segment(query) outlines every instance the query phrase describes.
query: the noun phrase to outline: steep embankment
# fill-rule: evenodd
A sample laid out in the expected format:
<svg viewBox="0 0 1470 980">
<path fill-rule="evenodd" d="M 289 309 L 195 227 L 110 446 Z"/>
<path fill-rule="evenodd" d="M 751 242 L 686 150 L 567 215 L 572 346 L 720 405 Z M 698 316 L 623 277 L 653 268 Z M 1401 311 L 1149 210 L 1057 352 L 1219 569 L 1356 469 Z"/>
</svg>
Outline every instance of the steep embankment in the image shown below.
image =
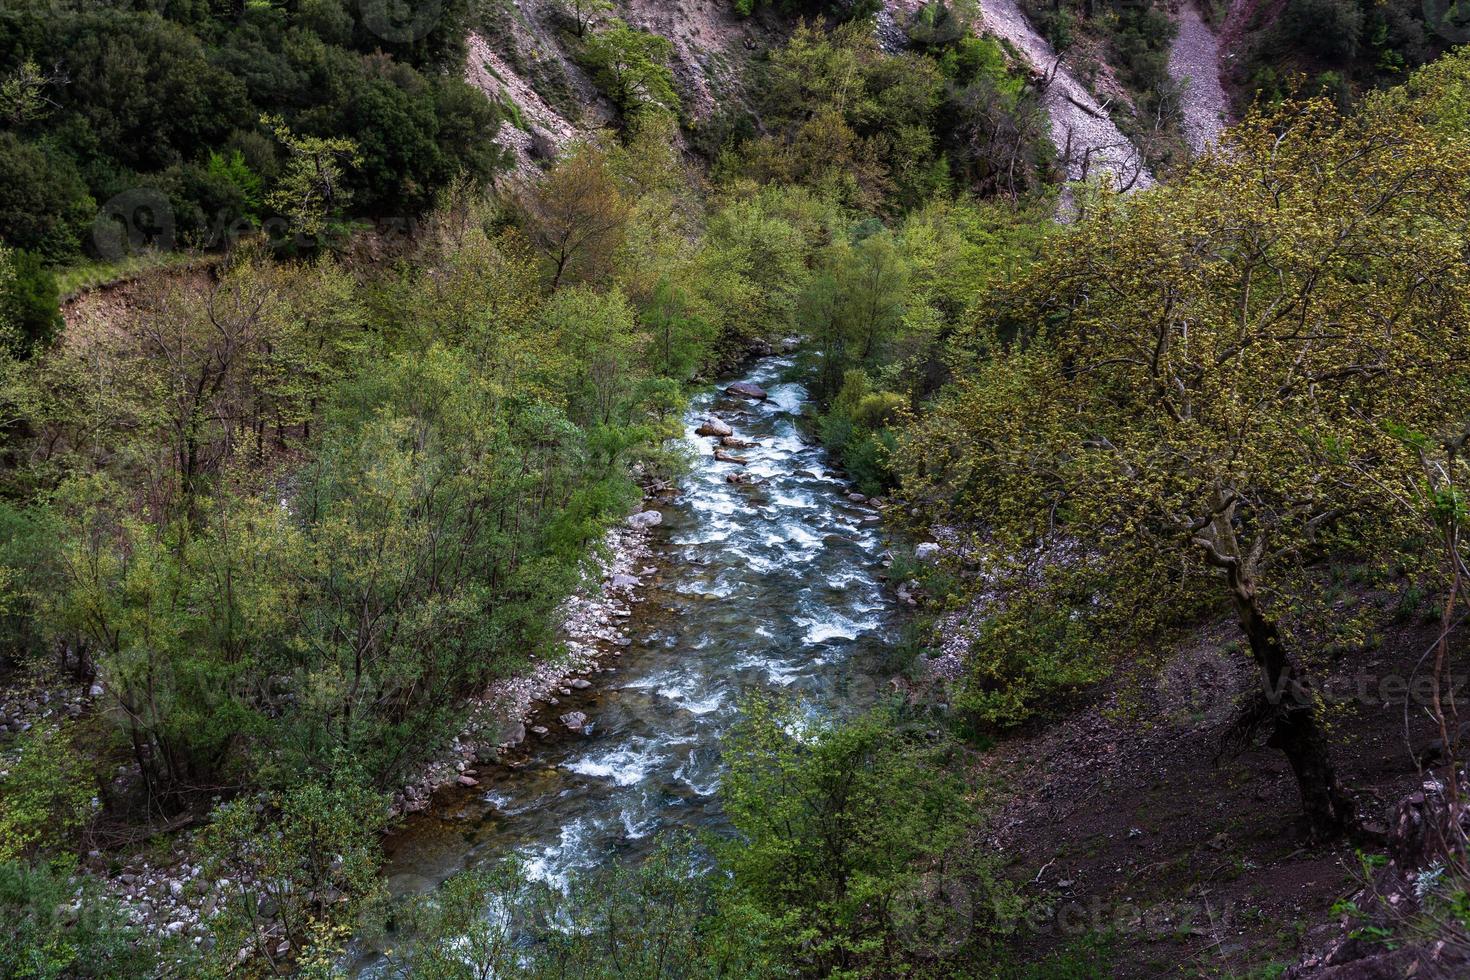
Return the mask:
<svg viewBox="0 0 1470 980">
<path fill-rule="evenodd" d="M 1014 0 L 983 0 L 981 6 L 984 29 L 1007 42 L 1025 58 L 1039 78 L 1042 89 L 1041 101 L 1050 118 L 1051 133 L 1069 180 L 1084 180 L 1100 174 L 1109 174 L 1115 186 L 1124 190 L 1146 188 L 1154 180 L 1137 146 L 1121 131 L 1088 88 L 1074 74 L 1067 63 L 1035 29 Z"/>
<path fill-rule="evenodd" d="M 1195 4 L 1186 0 L 1177 14 L 1178 33 L 1171 48 L 1168 65 L 1170 75 L 1184 86 L 1181 101 L 1181 127 L 1191 153 L 1200 154 L 1217 141 L 1228 119 L 1228 101 L 1220 79 L 1220 38 L 1212 27 L 1206 22 Z"/>
<path fill-rule="evenodd" d="M 563 7 L 552 0 L 521 0 L 515 6 L 502 8 L 470 36 L 466 75 L 471 84 L 516 110 L 497 135 L 497 140 L 515 152 L 519 170 L 526 173 L 570 143 L 614 122 L 616 111 L 578 61 L 580 43 Z M 685 118 L 696 123 L 744 103 L 746 70 L 753 56 L 783 38 L 789 25 L 765 9 L 748 18 L 737 17 L 728 1 L 700 0 L 670 4 L 655 0 L 621 0 L 588 30 L 615 18 L 670 41 L 670 63 Z"/>
</svg>

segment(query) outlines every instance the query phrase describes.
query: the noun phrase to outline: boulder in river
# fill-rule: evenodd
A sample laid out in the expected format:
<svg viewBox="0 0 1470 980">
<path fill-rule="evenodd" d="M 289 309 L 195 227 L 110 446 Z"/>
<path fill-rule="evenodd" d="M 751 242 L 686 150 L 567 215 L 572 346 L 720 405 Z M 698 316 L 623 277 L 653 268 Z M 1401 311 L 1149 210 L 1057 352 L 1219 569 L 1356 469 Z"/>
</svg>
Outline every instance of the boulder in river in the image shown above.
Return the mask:
<svg viewBox="0 0 1470 980">
<path fill-rule="evenodd" d="M 592 687 L 591 682 L 580 678 L 570 680 L 569 685 L 572 689 L 583 690 Z"/>
<path fill-rule="evenodd" d="M 721 445 L 727 448 L 742 449 L 747 449 L 757 447 L 757 443 L 739 438 L 734 436 L 727 436 L 720 440 Z"/>
<path fill-rule="evenodd" d="M 744 458 L 732 455 L 716 449 L 714 453 L 714 457 L 717 461 L 737 464 L 742 466 L 747 465 L 748 460 Z"/>
<path fill-rule="evenodd" d="M 727 483 L 739 485 L 759 485 L 766 482 L 761 478 L 748 473 L 735 472 L 726 475 L 725 479 Z"/>
<path fill-rule="evenodd" d="M 649 528 L 657 526 L 662 523 L 662 513 L 656 510 L 646 510 L 629 516 L 626 520 L 628 525 L 638 528 Z"/>
<path fill-rule="evenodd" d="M 560 720 L 568 729 L 579 732 L 584 730 L 589 720 L 584 712 L 574 711 L 561 716 Z"/>
<path fill-rule="evenodd" d="M 725 390 L 726 394 L 762 401 L 768 398 L 768 394 L 764 389 L 753 383 L 742 381 L 737 381 L 727 386 Z"/>
<path fill-rule="evenodd" d="M 733 431 L 730 426 L 715 416 L 707 416 L 696 430 L 696 434 L 703 436 L 710 436 L 723 437 L 732 435 Z"/>
</svg>

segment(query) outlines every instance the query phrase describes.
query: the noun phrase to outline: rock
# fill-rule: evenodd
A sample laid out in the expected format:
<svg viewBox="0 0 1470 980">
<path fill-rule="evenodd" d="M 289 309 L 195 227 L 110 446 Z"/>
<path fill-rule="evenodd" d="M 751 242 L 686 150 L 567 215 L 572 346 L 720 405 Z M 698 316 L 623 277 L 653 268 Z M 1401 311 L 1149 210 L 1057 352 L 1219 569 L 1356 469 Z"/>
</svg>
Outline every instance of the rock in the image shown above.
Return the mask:
<svg viewBox="0 0 1470 980">
<path fill-rule="evenodd" d="M 732 463 L 743 466 L 748 464 L 748 460 L 744 458 L 725 453 L 717 448 L 714 453 L 714 457 L 716 461 Z"/>
<path fill-rule="evenodd" d="M 726 394 L 762 401 L 767 399 L 768 395 L 764 389 L 752 383 L 743 381 L 737 381 L 727 386 L 725 390 Z"/>
<path fill-rule="evenodd" d="M 760 478 L 747 473 L 731 473 L 726 475 L 725 479 L 727 483 L 739 485 L 759 485 L 766 482 Z"/>
<path fill-rule="evenodd" d="M 103 687 L 101 684 L 93 683 L 88 690 L 88 696 L 94 698 L 103 696 L 105 692 Z"/>
<path fill-rule="evenodd" d="M 638 528 L 650 528 L 662 524 L 662 513 L 656 510 L 646 510 L 629 516 L 626 520 L 627 525 Z"/>
<path fill-rule="evenodd" d="M 723 437 L 734 435 L 731 427 L 715 416 L 707 416 L 696 430 L 697 435 Z"/>
<path fill-rule="evenodd" d="M 850 502 L 857 503 L 863 503 L 867 501 L 866 495 L 856 492 L 847 493 L 847 498 Z"/>
<path fill-rule="evenodd" d="M 720 440 L 721 445 L 728 448 L 741 449 L 755 448 L 757 443 L 734 436 L 727 436 Z"/>
<path fill-rule="evenodd" d="M 587 716 L 582 712 L 574 712 L 576 711 L 561 715 L 560 720 L 568 729 L 579 732 L 585 729 L 588 721 Z"/>
<path fill-rule="evenodd" d="M 615 588 L 630 588 L 638 586 L 641 582 L 636 577 L 624 574 L 618 574 L 613 576 L 609 581 L 610 585 Z M 658 513 L 656 512 L 643 512 L 646 513 Z"/>
<path fill-rule="evenodd" d="M 536 725 L 531 727 L 530 731 L 538 736 L 543 736 L 547 734 L 549 730 L 544 726 Z"/>
<path fill-rule="evenodd" d="M 468 775 L 462 774 L 457 777 L 457 782 L 460 786 L 467 787 L 473 787 L 479 785 L 479 781 L 475 778 Z"/>
<path fill-rule="evenodd" d="M 915 557 L 918 561 L 925 562 L 933 562 L 938 560 L 941 550 L 940 544 L 931 542 L 925 542 L 918 545 L 915 549 Z"/>
<path fill-rule="evenodd" d="M 526 728 L 523 723 L 517 722 L 508 729 L 504 740 L 504 744 L 513 746 L 519 744 L 525 740 L 526 736 Z"/>
<path fill-rule="evenodd" d="M 574 689 L 579 690 L 584 690 L 589 688 L 592 686 L 590 682 L 584 679 L 578 678 L 570 681 L 569 686 Z"/>
</svg>

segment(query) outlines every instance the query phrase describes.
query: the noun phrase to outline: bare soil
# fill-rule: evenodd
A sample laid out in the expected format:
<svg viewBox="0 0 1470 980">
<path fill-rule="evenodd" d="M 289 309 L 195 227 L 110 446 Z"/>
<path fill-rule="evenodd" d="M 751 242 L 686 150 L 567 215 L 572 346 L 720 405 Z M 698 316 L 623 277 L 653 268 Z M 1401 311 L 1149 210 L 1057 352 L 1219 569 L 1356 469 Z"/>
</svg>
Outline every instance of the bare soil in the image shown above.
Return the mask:
<svg viewBox="0 0 1470 980">
<path fill-rule="evenodd" d="M 1216 748 L 1236 715 L 1235 701 L 1254 684 L 1255 670 L 1237 644 L 1233 623 L 1220 622 L 1180 647 L 1160 680 L 1119 675 L 1085 696 L 1058 720 L 1003 743 L 987 757 L 983 773 L 1002 782 L 1008 801 L 989 831 L 991 845 L 1009 858 L 1009 872 L 1043 911 L 1020 930 L 1015 941 L 1030 957 L 1065 947 L 1087 932 L 1111 934 L 1117 977 L 1204 976 L 1271 976 L 1340 931 L 1330 907 L 1361 885 L 1354 848 L 1346 842 L 1314 847 L 1299 818 L 1301 798 L 1282 754 L 1261 746 L 1215 762 Z M 1423 711 L 1410 710 L 1406 737 L 1404 695 L 1393 679 L 1413 677 L 1437 631 L 1432 624 L 1393 627 L 1376 650 L 1347 655 L 1326 674 L 1335 692 L 1329 712 L 1339 775 L 1353 793 L 1364 821 L 1385 826 L 1393 803 L 1422 784 L 1409 746 L 1421 747 L 1435 735 Z"/>
</svg>

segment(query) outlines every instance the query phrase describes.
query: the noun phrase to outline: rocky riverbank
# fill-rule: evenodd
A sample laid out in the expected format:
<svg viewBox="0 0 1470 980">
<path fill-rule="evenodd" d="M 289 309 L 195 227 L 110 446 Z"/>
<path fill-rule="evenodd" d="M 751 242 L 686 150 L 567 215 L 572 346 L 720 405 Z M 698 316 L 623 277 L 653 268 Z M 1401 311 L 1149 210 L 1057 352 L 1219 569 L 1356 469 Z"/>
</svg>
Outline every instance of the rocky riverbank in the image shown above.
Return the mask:
<svg viewBox="0 0 1470 980">
<path fill-rule="evenodd" d="M 564 602 L 562 615 L 563 655 L 538 661 L 528 673 L 499 681 L 472 702 L 469 721 L 440 758 L 428 766 L 421 776 L 402 787 L 392 798 L 396 817 L 427 808 L 434 792 L 449 785 L 475 786 L 478 782 L 477 763 L 496 763 L 499 753 L 548 732 L 544 727 L 529 724 L 538 704 L 559 705 L 559 698 L 593 685 L 589 676 L 604 672 L 630 643 L 621 626 L 632 614 L 631 606 L 642 601 L 636 594 L 644 579 L 656 570 L 647 564 L 651 551 L 647 540 L 650 529 L 659 523 L 659 511 L 645 510 L 631 516 L 623 526 L 613 528 L 604 536 L 602 554 L 593 558 L 599 574 Z"/>
<path fill-rule="evenodd" d="M 475 786 L 479 765 L 496 761 L 499 753 L 526 739 L 546 734 L 546 729 L 530 725 L 531 713 L 541 704 L 555 704 L 574 690 L 588 688 L 630 642 L 621 627 L 641 600 L 637 593 L 644 579 L 655 571 L 650 565 L 649 531 L 662 520 L 657 510 L 644 510 L 607 532 L 583 587 L 566 599 L 561 612 L 564 653 L 537 661 L 528 673 L 499 681 L 470 702 L 467 725 L 419 775 L 394 793 L 391 805 L 395 817 L 426 809 L 436 791 L 454 785 Z M 175 841 L 170 857 L 161 857 L 158 851 L 107 867 L 108 855 L 95 851 L 88 857 L 94 872 L 131 921 L 149 934 L 201 943 L 207 931 L 203 927 L 227 892 L 240 886 L 238 882 L 210 880 L 195 856 L 188 838 Z"/>
</svg>

